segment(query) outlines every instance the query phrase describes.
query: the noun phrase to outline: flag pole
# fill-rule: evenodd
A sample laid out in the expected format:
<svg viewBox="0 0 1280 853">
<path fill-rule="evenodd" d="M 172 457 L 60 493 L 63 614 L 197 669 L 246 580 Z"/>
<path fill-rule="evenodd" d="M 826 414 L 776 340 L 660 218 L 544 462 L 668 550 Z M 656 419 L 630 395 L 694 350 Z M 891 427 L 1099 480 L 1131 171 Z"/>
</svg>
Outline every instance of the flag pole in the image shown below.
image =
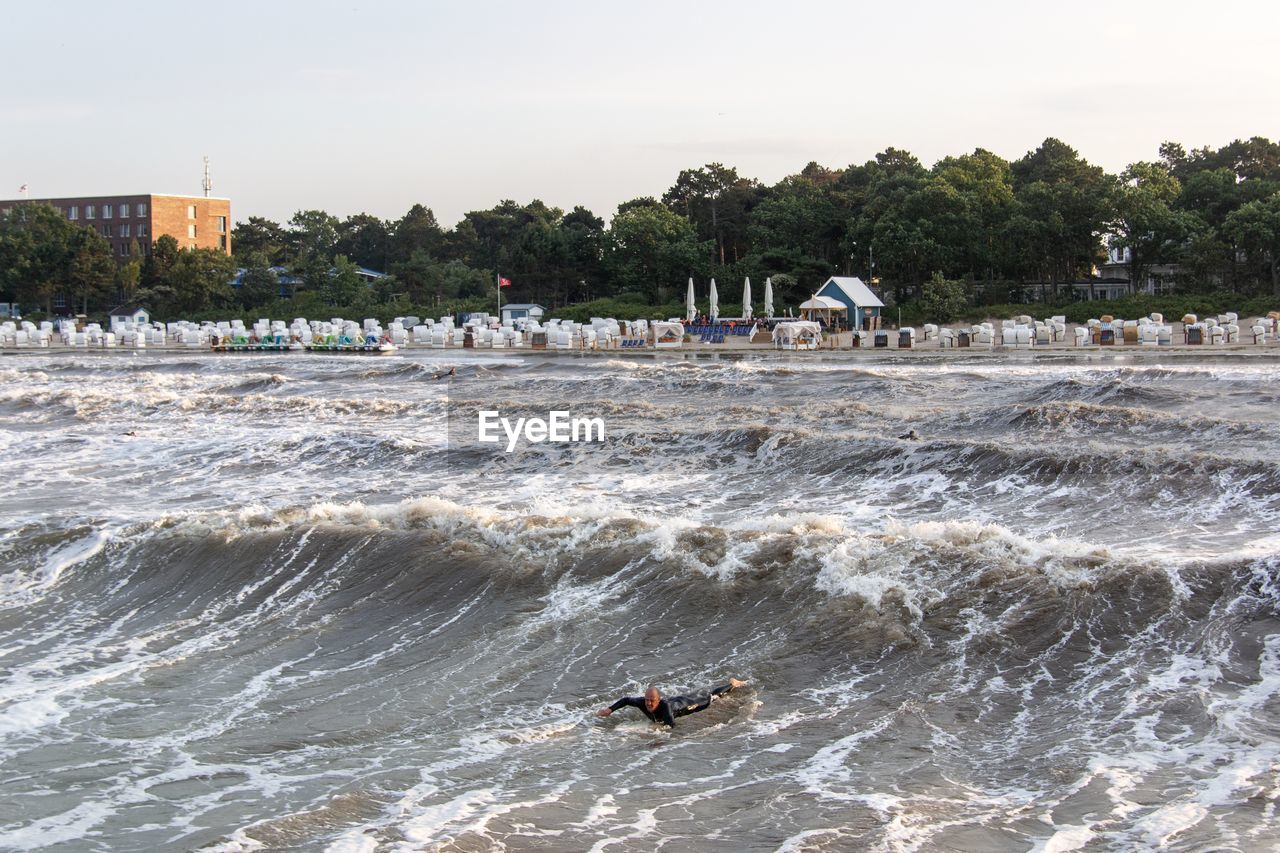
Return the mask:
<svg viewBox="0 0 1280 853">
<path fill-rule="evenodd" d="M 500 272 L 496 272 L 497 298 L 497 318 L 500 324 L 501 320 L 501 277 Z"/>
</svg>

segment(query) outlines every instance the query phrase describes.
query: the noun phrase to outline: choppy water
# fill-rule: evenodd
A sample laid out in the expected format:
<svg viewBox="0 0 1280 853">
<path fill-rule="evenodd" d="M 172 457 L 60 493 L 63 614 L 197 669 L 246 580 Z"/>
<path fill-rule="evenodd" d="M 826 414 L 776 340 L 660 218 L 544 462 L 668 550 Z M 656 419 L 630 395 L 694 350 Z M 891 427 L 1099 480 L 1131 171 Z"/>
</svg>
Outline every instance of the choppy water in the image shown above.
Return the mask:
<svg viewBox="0 0 1280 853">
<path fill-rule="evenodd" d="M 1151 846 L 1252 850 L 1280 846 L 1280 370 L 1272 360 L 839 360 L 814 358 L 591 358 L 418 354 L 366 359 L 299 355 L 231 357 L 125 354 L 0 358 L 0 450 L 7 462 L 0 521 L 0 848 L 71 850 L 426 849 L 1117 849 Z M 608 442 L 592 449 L 540 445 L 498 460 L 448 441 L 446 404 L 526 416 L 562 407 L 607 421 Z M 627 711 L 601 721 L 594 710 L 653 681 L 673 693 L 733 676 L 752 684 L 665 732 Z"/>
</svg>

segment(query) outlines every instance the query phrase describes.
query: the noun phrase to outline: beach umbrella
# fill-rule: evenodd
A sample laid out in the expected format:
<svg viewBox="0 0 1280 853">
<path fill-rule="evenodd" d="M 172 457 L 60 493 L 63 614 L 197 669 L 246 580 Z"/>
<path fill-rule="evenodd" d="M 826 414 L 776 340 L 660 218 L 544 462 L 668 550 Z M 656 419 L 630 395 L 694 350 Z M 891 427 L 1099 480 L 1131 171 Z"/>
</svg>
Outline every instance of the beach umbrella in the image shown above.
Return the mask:
<svg viewBox="0 0 1280 853">
<path fill-rule="evenodd" d="M 713 277 L 710 282 L 710 287 L 709 300 L 710 304 L 709 313 L 713 320 L 718 319 L 718 295 L 715 281 Z"/>
<path fill-rule="evenodd" d="M 686 317 L 687 321 L 693 321 L 696 317 L 696 309 L 693 277 L 689 277 L 686 301 Z"/>
<path fill-rule="evenodd" d="M 750 320 L 752 316 L 752 305 L 751 286 L 749 277 L 744 278 L 743 305 L 743 319 Z"/>
<path fill-rule="evenodd" d="M 766 278 L 764 298 L 764 311 L 766 317 L 772 317 L 774 312 L 773 299 L 773 292 L 772 288 L 771 277 Z"/>
</svg>

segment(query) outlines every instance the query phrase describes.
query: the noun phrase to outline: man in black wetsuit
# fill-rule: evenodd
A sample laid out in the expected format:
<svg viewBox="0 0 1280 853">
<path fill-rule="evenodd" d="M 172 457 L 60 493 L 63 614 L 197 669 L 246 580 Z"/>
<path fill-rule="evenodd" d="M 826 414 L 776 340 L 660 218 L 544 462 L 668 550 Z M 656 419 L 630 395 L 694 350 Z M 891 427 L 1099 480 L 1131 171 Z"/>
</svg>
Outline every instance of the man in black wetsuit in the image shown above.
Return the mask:
<svg viewBox="0 0 1280 853">
<path fill-rule="evenodd" d="M 650 686 L 642 697 L 622 697 L 610 706 L 599 711 L 596 716 L 607 717 L 620 708 L 629 706 L 638 708 L 652 721 L 675 727 L 675 718 L 707 709 L 715 699 L 735 689 L 745 686 L 746 682 L 731 677 L 728 683 L 712 688 L 705 692 L 689 696 L 685 695 L 663 698 L 656 687 Z"/>
</svg>

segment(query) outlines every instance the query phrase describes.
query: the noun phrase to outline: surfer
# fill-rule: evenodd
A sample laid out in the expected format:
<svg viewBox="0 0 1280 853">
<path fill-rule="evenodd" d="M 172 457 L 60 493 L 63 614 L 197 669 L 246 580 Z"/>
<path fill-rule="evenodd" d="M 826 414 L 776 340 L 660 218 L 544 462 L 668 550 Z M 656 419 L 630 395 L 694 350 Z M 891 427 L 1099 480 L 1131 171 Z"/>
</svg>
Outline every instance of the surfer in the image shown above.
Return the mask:
<svg viewBox="0 0 1280 853">
<path fill-rule="evenodd" d="M 715 699 L 737 688 L 746 686 L 746 682 L 731 677 L 728 683 L 694 695 L 681 695 L 663 698 L 656 687 L 650 686 L 642 697 L 622 697 L 610 706 L 597 712 L 598 717 L 607 717 L 620 708 L 629 706 L 638 708 L 651 720 L 674 728 L 675 718 L 707 709 Z"/>
</svg>

